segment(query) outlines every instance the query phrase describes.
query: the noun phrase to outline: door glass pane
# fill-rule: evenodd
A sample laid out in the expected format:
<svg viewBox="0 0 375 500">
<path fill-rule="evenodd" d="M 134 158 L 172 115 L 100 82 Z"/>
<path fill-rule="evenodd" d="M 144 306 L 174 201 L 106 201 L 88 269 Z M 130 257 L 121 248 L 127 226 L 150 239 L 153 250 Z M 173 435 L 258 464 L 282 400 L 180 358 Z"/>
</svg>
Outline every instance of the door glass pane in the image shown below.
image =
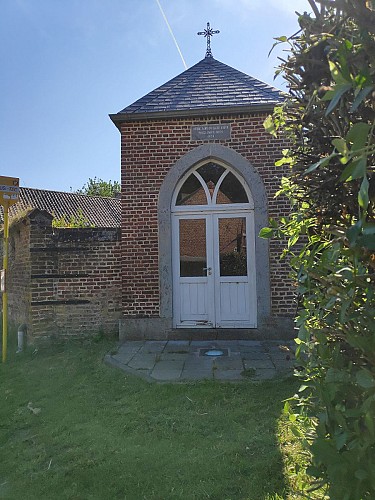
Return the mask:
<svg viewBox="0 0 375 500">
<path fill-rule="evenodd" d="M 177 196 L 176 205 L 180 206 L 191 205 L 207 205 L 207 198 L 204 190 L 201 183 L 195 175 L 191 174 L 182 186 Z"/>
<path fill-rule="evenodd" d="M 232 172 L 228 172 L 228 173 L 223 180 L 219 189 L 216 202 L 218 204 L 241 203 L 248 203 L 248 198 L 244 188 L 240 182 L 235 176 Z"/>
<path fill-rule="evenodd" d="M 180 225 L 179 229 L 180 241 L 180 277 L 188 277 L 207 276 L 207 272 L 205 268 L 207 268 L 206 251 L 206 219 L 182 219 L 179 221 Z"/>
<path fill-rule="evenodd" d="M 219 242 L 220 264 L 220 276 L 247 276 L 246 240 L 246 219 L 242 216 L 237 218 L 219 218 Z"/>
</svg>

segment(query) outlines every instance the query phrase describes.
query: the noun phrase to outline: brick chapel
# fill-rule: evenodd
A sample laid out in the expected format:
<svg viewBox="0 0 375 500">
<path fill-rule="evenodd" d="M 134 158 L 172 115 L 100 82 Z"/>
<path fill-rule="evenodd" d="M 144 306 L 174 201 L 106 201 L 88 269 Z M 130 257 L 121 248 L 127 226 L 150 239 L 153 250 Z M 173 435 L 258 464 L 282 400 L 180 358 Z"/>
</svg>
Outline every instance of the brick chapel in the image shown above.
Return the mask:
<svg viewBox="0 0 375 500">
<path fill-rule="evenodd" d="M 265 132 L 263 122 L 277 104 L 282 103 L 283 97 L 280 91 L 213 58 L 209 44 L 205 58 L 171 80 L 110 117 L 121 133 L 121 161 L 122 213 L 121 232 L 122 318 L 120 322 L 120 338 L 200 338 L 279 338 L 292 336 L 295 301 L 287 263 L 280 259 L 281 243 L 260 238 L 259 230 L 267 225 L 269 218 L 288 214 L 287 199 L 275 198 L 284 169 L 274 166 L 284 144 Z"/>
<path fill-rule="evenodd" d="M 270 219 L 288 214 L 288 200 L 276 197 L 284 170 L 274 165 L 285 145 L 265 132 L 263 122 L 274 107 L 284 101 L 280 91 L 213 58 L 208 44 L 205 58 L 168 82 L 110 117 L 121 133 L 121 200 L 97 198 L 77 194 L 20 188 L 20 202 L 12 206 L 14 222 L 10 228 L 9 317 L 15 325 L 26 325 L 30 338 L 92 335 L 98 332 L 119 335 L 119 339 L 221 339 L 225 338 L 276 339 L 293 337 L 293 317 L 295 313 L 295 299 L 287 262 L 280 259 L 282 243 L 259 238 L 259 232 Z M 78 210 L 89 226 L 71 229 L 52 226 L 53 217 L 74 217 Z"/>
</svg>

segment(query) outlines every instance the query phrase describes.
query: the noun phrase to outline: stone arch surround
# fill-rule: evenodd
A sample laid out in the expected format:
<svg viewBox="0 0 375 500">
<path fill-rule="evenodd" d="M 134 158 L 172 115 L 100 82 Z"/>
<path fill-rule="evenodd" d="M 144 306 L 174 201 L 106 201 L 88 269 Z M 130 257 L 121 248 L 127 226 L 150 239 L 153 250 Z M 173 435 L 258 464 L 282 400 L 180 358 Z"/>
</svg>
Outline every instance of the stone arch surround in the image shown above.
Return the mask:
<svg viewBox="0 0 375 500">
<path fill-rule="evenodd" d="M 271 306 L 270 299 L 269 245 L 267 240 L 258 237 L 260 229 L 268 224 L 267 197 L 265 188 L 262 179 L 250 162 L 234 150 L 216 143 L 199 146 L 185 154 L 171 167 L 164 180 L 159 193 L 158 208 L 159 242 L 160 307 L 160 317 L 172 321 L 173 311 L 172 298 L 173 294 L 172 285 L 173 281 L 172 270 L 172 240 L 171 217 L 171 202 L 177 184 L 184 175 L 198 163 L 205 160 L 210 161 L 218 160 L 230 166 L 242 176 L 251 191 L 254 203 L 254 215 L 256 242 L 256 275 L 258 328 L 265 324 L 270 315 Z"/>
</svg>

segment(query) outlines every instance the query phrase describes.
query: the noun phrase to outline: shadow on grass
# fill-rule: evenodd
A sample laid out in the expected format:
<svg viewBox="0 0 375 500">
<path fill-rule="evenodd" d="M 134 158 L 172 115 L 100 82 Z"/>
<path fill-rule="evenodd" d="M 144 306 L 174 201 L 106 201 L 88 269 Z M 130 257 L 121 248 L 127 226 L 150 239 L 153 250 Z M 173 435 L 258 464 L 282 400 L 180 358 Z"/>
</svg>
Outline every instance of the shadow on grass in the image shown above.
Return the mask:
<svg viewBox="0 0 375 500">
<path fill-rule="evenodd" d="M 221 383 L 209 381 L 181 385 L 151 384 L 103 365 L 102 358 L 112 347 L 111 341 L 59 343 L 15 355 L 15 343 L 10 338 L 8 362 L 1 367 L 0 395 L 2 402 L 0 409 L 2 461 L 3 465 L 0 478 L 0 498 L 61 499 L 192 499 L 274 500 L 288 497 L 283 470 L 283 460 L 278 440 L 280 416 L 284 400 L 294 394 L 298 384 L 292 379 L 263 382 Z"/>
</svg>

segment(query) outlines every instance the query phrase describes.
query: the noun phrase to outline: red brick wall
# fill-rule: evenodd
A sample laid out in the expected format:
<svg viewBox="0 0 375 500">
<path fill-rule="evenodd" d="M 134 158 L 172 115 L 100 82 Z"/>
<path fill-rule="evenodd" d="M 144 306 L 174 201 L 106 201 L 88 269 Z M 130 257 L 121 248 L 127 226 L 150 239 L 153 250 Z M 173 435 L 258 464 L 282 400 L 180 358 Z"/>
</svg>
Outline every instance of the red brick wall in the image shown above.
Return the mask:
<svg viewBox="0 0 375 500">
<path fill-rule="evenodd" d="M 264 182 L 269 201 L 269 217 L 275 217 L 289 213 L 287 199 L 274 198 L 275 192 L 279 189 L 283 168 L 274 166 L 275 160 L 279 158 L 283 144 L 281 140 L 276 140 L 266 133 L 263 127 L 265 112 L 251 115 L 236 115 L 223 117 L 156 120 L 123 123 L 121 131 L 122 161 L 121 165 L 122 177 L 122 249 L 123 258 L 122 273 L 124 316 L 157 317 L 159 313 L 158 235 L 157 216 L 158 193 L 165 176 L 169 170 L 183 155 L 200 145 L 211 141 L 191 141 L 191 126 L 224 123 L 231 123 L 231 140 L 213 141 L 233 149 L 247 159 L 257 170 Z M 279 262 L 280 249 L 272 241 L 270 262 L 272 313 L 280 316 L 293 314 L 294 308 L 286 262 Z"/>
<path fill-rule="evenodd" d="M 29 250 L 30 240 L 30 220 L 26 218 L 16 224 L 12 224 L 9 233 L 9 250 L 7 283 L 8 297 L 8 316 L 17 327 L 23 324 L 28 324 L 30 320 L 29 298 L 30 296 L 30 254 Z"/>
<path fill-rule="evenodd" d="M 120 230 L 115 228 L 80 228 L 74 229 L 52 228 L 50 217 L 39 211 L 35 211 L 12 228 L 11 235 L 13 249 L 10 254 L 9 297 L 9 317 L 17 326 L 22 322 L 27 323 L 28 333 L 31 337 L 64 336 L 86 336 L 100 333 L 107 334 L 118 332 L 118 321 L 122 314 L 121 299 L 121 253 Z"/>
</svg>

